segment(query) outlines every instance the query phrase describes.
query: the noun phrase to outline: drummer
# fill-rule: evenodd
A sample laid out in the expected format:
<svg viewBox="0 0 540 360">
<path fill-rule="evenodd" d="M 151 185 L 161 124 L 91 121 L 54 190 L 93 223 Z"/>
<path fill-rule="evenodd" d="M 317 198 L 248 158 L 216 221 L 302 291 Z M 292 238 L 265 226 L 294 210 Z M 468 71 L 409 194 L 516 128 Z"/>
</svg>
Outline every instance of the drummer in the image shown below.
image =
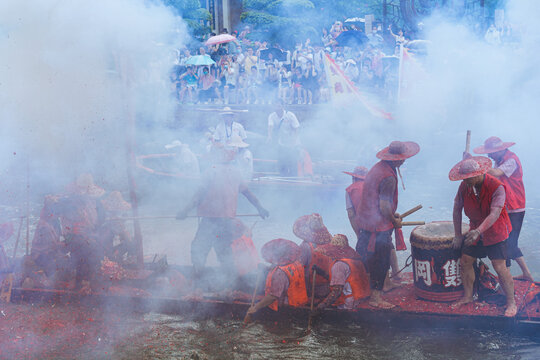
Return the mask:
<svg viewBox="0 0 540 360">
<path fill-rule="evenodd" d="M 318 305 L 314 315 L 315 315 L 323 309 L 333 305 L 341 309 L 351 309 L 355 308 L 360 300 L 368 296 L 370 292 L 369 279 L 363 264 L 357 252 L 349 246 L 347 237 L 341 234 L 333 235 L 330 244 L 323 245 L 317 248 L 316 253 L 320 253 L 331 259 L 330 270 L 330 294 Z"/>
<path fill-rule="evenodd" d="M 372 307 L 388 309 L 396 306 L 381 298 L 390 265 L 390 254 L 393 246 L 391 236 L 394 229 L 401 228 L 401 218 L 396 211 L 398 203 L 397 175 L 400 167 L 406 159 L 411 157 L 418 153 L 420 149 L 419 145 L 413 142 L 395 141 L 375 155 L 381 160 L 371 168 L 366 177 L 364 184 L 361 201 L 356 213 L 359 231 L 358 240 L 356 250 L 360 254 L 370 276 L 371 295 L 369 303 Z"/>
<path fill-rule="evenodd" d="M 491 166 L 491 161 L 488 157 L 476 156 L 461 161 L 452 168 L 449 174 L 449 180 L 454 181 L 463 180 L 458 189 L 454 202 L 453 218 L 454 224 L 454 248 L 462 248 L 461 264 L 464 293 L 464 297 L 453 304 L 453 309 L 473 301 L 473 287 L 475 276 L 473 265 L 477 258 L 489 257 L 506 295 L 506 309 L 504 315 L 511 318 L 516 315 L 517 309 L 514 297 L 514 284 L 509 270 L 506 266 L 507 250 L 507 239 L 512 228 L 506 209 L 506 194 L 504 185 L 496 178 L 488 173 Z M 463 209 L 470 221 L 470 231 L 462 235 L 462 213 Z"/>
<path fill-rule="evenodd" d="M 284 304 L 295 307 L 305 306 L 308 302 L 308 298 L 305 284 L 304 269 L 299 260 L 300 254 L 300 247 L 291 241 L 284 239 L 274 239 L 264 245 L 261 251 L 262 257 L 268 262 L 274 265 L 274 268 L 268 273 L 265 286 L 265 296 L 256 304 L 248 309 L 246 316 L 248 318 L 264 307 L 268 307 L 277 312 L 279 307 Z"/>
<path fill-rule="evenodd" d="M 508 253 L 509 257 L 506 263 L 510 267 L 511 259 L 515 260 L 520 267 L 522 274 L 519 278 L 534 281 L 524 259 L 523 254 L 518 246 L 518 240 L 525 213 L 525 192 L 523 180 L 523 170 L 518 155 L 507 149 L 515 144 L 514 142 L 504 142 L 499 138 L 494 136 L 485 140 L 484 145 L 473 149 L 476 154 L 487 154 L 487 156 L 494 160 L 495 164 L 494 168 L 489 169 L 488 173 L 501 181 L 505 185 L 506 195 L 506 205 L 509 218 L 512 225 L 512 230 L 507 240 Z"/>
<path fill-rule="evenodd" d="M 315 291 L 316 297 L 324 297 L 328 295 L 329 289 L 329 258 L 322 253 L 314 251 L 319 247 L 330 242 L 332 236 L 324 224 L 321 216 L 316 213 L 302 216 L 296 220 L 293 226 L 293 233 L 303 241 L 300 245 L 301 252 L 300 261 L 304 267 L 307 287 L 311 289 L 312 276 L 313 269 L 317 269 L 316 286 Z"/>
<path fill-rule="evenodd" d="M 365 178 L 368 172 L 368 169 L 362 166 L 358 166 L 354 168 L 353 172 L 344 171 L 345 174 L 351 175 L 352 179 L 352 184 L 346 188 L 346 208 L 350 224 L 358 239 L 358 237 L 360 232 L 358 224 L 357 213 L 361 201 Z M 399 279 L 399 269 L 397 255 L 395 248 L 392 248 L 390 254 L 390 263 L 392 271 L 392 279 Z M 387 282 L 385 290 L 389 289 L 394 285 Z"/>
</svg>

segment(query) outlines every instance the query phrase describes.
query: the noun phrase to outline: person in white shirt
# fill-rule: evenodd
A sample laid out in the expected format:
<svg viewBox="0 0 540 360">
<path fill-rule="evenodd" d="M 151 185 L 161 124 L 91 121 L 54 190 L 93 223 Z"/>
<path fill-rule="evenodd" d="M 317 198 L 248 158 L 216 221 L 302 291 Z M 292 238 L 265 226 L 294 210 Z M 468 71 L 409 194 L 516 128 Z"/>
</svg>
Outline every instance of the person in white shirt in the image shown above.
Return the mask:
<svg viewBox="0 0 540 360">
<path fill-rule="evenodd" d="M 268 118 L 268 135 L 267 142 L 272 143 L 274 140 L 274 133 L 277 133 L 278 159 L 278 163 L 279 171 L 282 176 L 297 176 L 298 172 L 297 168 L 298 164 L 300 150 L 299 146 L 300 144 L 298 134 L 298 130 L 300 126 L 299 122 L 294 113 L 285 110 L 283 101 L 278 99 L 276 111 L 270 114 Z"/>
<path fill-rule="evenodd" d="M 169 144 L 165 145 L 165 149 L 170 151 L 175 154 L 175 160 L 174 164 L 170 169 L 172 173 L 180 173 L 189 176 L 193 176 L 195 177 L 200 175 L 200 170 L 198 160 L 196 156 L 190 149 L 188 144 L 182 144 L 179 140 L 175 140 Z"/>
<path fill-rule="evenodd" d="M 239 123 L 234 121 L 235 117 L 235 114 L 230 107 L 224 107 L 220 114 L 220 120 L 215 129 L 213 133 L 213 139 L 215 143 L 227 144 L 230 140 L 233 134 L 238 135 L 244 141 L 247 137 L 246 132 L 243 126 Z"/>
</svg>

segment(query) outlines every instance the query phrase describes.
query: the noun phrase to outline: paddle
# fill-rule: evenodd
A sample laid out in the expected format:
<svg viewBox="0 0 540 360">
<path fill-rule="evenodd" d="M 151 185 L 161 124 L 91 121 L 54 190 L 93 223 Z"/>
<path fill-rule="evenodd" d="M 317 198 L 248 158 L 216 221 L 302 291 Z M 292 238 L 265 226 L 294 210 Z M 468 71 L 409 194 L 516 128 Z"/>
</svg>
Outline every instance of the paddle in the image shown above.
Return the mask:
<svg viewBox="0 0 540 360">
<path fill-rule="evenodd" d="M 254 306 L 255 298 L 257 293 L 260 280 L 261 271 L 258 268 L 257 273 L 256 281 L 255 285 L 251 300 L 251 306 L 249 307 L 253 307 Z M 246 314 L 244 320 L 244 325 L 249 324 L 247 323 L 251 322 L 251 316 L 248 314 Z"/>
<path fill-rule="evenodd" d="M 308 318 L 307 333 L 309 334 L 311 331 L 312 318 L 312 314 L 314 306 L 314 296 L 316 280 L 316 271 L 317 270 L 313 269 L 312 286 L 311 293 L 311 297 L 310 312 Z"/>
</svg>

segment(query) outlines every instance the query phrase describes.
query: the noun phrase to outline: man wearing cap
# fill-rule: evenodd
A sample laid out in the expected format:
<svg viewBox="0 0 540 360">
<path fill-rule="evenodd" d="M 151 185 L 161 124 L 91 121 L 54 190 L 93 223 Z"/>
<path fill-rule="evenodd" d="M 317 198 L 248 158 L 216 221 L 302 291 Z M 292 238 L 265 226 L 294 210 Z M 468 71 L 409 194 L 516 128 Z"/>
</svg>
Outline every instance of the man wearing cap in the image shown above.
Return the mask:
<svg viewBox="0 0 540 360">
<path fill-rule="evenodd" d="M 328 294 L 329 288 L 329 258 L 322 253 L 314 251 L 320 246 L 330 243 L 332 237 L 325 225 L 321 216 L 316 213 L 302 216 L 296 220 L 293 226 L 293 233 L 298 237 L 303 240 L 300 246 L 301 252 L 300 257 L 300 261 L 304 267 L 307 287 L 311 290 L 312 284 L 312 275 L 314 268 L 317 272 L 315 290 L 316 297 L 324 297 Z"/>
<path fill-rule="evenodd" d="M 265 286 L 265 296 L 256 304 L 248 309 L 246 316 L 246 321 L 254 314 L 261 309 L 267 306 L 272 310 L 277 311 L 279 307 L 284 304 L 295 307 L 303 306 L 308 303 L 308 299 L 305 282 L 303 265 L 299 262 L 300 248 L 294 242 L 284 239 L 274 239 L 264 245 L 261 251 L 262 257 L 268 262 L 274 265 L 274 268 L 268 273 Z"/>
<path fill-rule="evenodd" d="M 487 139 L 482 146 L 475 148 L 474 152 L 478 154 L 486 154 L 494 161 L 495 165 L 493 168 L 489 169 L 488 173 L 498 179 L 505 185 L 506 195 L 506 206 L 509 218 L 512 225 L 512 230 L 507 240 L 508 259 L 506 263 L 509 267 L 512 259 L 518 263 L 522 272 L 521 278 L 531 281 L 534 281 L 524 259 L 523 254 L 518 246 L 518 240 L 525 213 L 525 192 L 523 180 L 523 170 L 519 158 L 511 151 L 507 149 L 515 144 L 514 142 L 504 142 L 499 138 L 494 136 Z"/>
<path fill-rule="evenodd" d="M 236 277 L 233 262 L 231 245 L 234 237 L 234 220 L 236 213 L 238 198 L 238 194 L 242 193 L 253 206 L 257 209 L 259 214 L 263 219 L 269 216 L 268 211 L 263 207 L 255 196 L 248 188 L 238 167 L 232 163 L 235 153 L 227 147 L 214 147 L 215 162 L 202 177 L 202 183 L 190 202 L 177 214 L 177 219 L 185 219 L 192 208 L 197 207 L 197 214 L 201 219 L 197 232 L 191 246 L 191 259 L 193 266 L 196 280 L 200 280 L 204 270 L 206 259 L 211 249 L 214 248 L 222 267 L 222 274 L 228 276 L 232 282 Z M 201 285 L 194 281 L 195 289 Z"/>
<path fill-rule="evenodd" d="M 420 149 L 419 145 L 413 142 L 395 141 L 375 155 L 381 160 L 371 168 L 366 177 L 359 207 L 356 211 L 358 222 L 359 233 L 356 248 L 369 272 L 371 290 L 370 305 L 379 308 L 392 308 L 394 305 L 382 299 L 382 293 L 390 265 L 391 250 L 393 246 L 391 237 L 393 230 L 401 228 L 401 217 L 396 213 L 398 202 L 397 175 L 400 167 L 406 159 L 411 157 L 418 153 Z"/>
<path fill-rule="evenodd" d="M 454 248 L 462 248 L 461 264 L 464 293 L 464 297 L 452 305 L 455 308 L 473 301 L 473 287 L 475 276 L 473 265 L 477 258 L 489 257 L 498 277 L 506 296 L 506 307 L 505 316 L 512 317 L 516 315 L 517 309 L 514 297 L 514 285 L 509 270 L 506 266 L 507 250 L 507 244 L 506 240 L 511 230 L 511 224 L 505 207 L 506 197 L 505 187 L 499 180 L 488 173 L 491 166 L 491 161 L 488 157 L 476 156 L 461 161 L 452 168 L 448 176 L 451 181 L 462 181 L 459 187 L 454 201 L 453 218 L 455 235 L 454 240 Z M 464 236 L 462 232 L 462 210 L 470 220 L 470 229 Z"/>
<path fill-rule="evenodd" d="M 370 292 L 369 278 L 367 274 L 364 266 L 357 252 L 349 246 L 347 237 L 341 234 L 333 235 L 330 244 L 323 245 L 317 248 L 316 253 L 321 253 L 331 259 L 329 268 L 330 282 L 330 293 L 317 307 L 316 314 L 325 308 L 334 305 L 341 309 L 351 309 L 355 308 L 360 300 L 368 296 Z"/>
</svg>

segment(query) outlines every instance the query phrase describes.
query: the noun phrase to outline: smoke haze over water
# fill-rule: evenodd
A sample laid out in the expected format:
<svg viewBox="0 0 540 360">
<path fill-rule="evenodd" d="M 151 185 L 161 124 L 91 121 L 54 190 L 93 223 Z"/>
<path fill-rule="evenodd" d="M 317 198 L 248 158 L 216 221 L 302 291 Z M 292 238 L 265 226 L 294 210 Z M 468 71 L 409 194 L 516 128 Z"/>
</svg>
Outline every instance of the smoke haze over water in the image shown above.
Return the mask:
<svg viewBox="0 0 540 360">
<path fill-rule="evenodd" d="M 125 178 L 126 135 L 129 124 L 127 113 L 129 107 L 139 114 L 152 114 L 151 121 L 161 121 L 172 112 L 168 94 L 167 74 L 170 68 L 170 50 L 179 46 L 184 39 L 185 29 L 183 22 L 161 4 L 145 1 L 58 1 L 3 1 L 0 5 L 0 79 L 0 116 L 2 120 L 2 139 L 0 147 L 0 161 L 10 176 L 24 175 L 28 158 L 33 179 L 39 178 L 40 188 L 66 183 L 82 171 L 91 172 L 105 181 L 117 181 L 118 177 Z"/>
</svg>

